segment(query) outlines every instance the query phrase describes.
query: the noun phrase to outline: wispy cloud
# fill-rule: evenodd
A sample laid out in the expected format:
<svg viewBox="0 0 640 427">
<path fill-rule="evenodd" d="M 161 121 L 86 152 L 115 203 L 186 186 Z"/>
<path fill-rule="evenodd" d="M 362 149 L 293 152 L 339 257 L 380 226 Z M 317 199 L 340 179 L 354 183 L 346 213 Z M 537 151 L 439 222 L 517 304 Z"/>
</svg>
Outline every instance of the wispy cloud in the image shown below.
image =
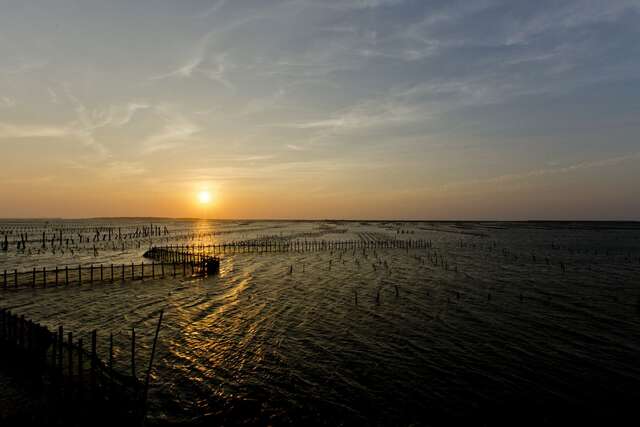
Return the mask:
<svg viewBox="0 0 640 427">
<path fill-rule="evenodd" d="M 162 151 L 170 150 L 184 145 L 193 139 L 202 129 L 200 126 L 183 114 L 178 112 L 167 106 L 160 105 L 154 107 L 154 112 L 162 119 L 163 123 L 160 129 L 143 140 L 141 144 L 141 150 L 143 154 L 150 154 Z"/>
<path fill-rule="evenodd" d="M 247 182 L 258 183 L 268 181 L 286 181 L 294 179 L 303 179 L 311 177 L 322 177 L 329 173 L 349 173 L 356 171 L 376 170 L 386 167 L 383 163 L 370 162 L 366 163 L 335 159 L 312 159 L 296 161 L 263 162 L 259 164 L 245 165 L 247 164 L 228 165 L 222 163 L 218 166 L 194 168 L 182 172 L 180 176 L 172 176 L 165 179 L 187 182 L 207 181 L 211 182 Z"/>
<path fill-rule="evenodd" d="M 456 172 L 447 160 L 464 170 L 464 182 L 447 184 L 446 189 L 483 187 L 486 191 L 507 182 L 517 185 L 585 170 L 596 176 L 602 168 L 637 161 L 635 155 L 618 158 L 615 153 L 636 152 L 638 80 L 638 0 L 509 1 L 505 0 L 269 0 L 247 1 L 211 0 L 178 5 L 164 1 L 146 9 L 123 4 L 108 34 L 101 32 L 105 12 L 89 4 L 66 14 L 67 6 L 47 10 L 47 22 L 60 23 L 53 32 L 47 25 L 15 26 L 16 19 L 36 23 L 43 19 L 42 7 L 4 7 L 0 19 L 0 149 L 11 153 L 32 138 L 48 138 L 66 157 L 75 159 L 87 177 L 128 176 L 150 179 L 169 162 L 180 179 L 237 180 L 267 189 L 266 181 L 313 178 L 313 184 L 335 193 L 339 175 L 363 188 L 389 181 L 389 188 L 407 188 L 408 197 L 425 182 L 449 182 Z M 558 159 L 558 152 L 576 159 L 598 151 L 604 160 L 511 169 L 535 159 Z M 391 172 L 366 179 L 348 169 L 356 160 L 365 166 L 385 163 Z M 500 171 L 499 159 L 510 159 L 503 171 L 515 172 L 485 179 L 488 162 Z M 96 27 L 95 37 L 77 38 L 77 22 Z M 615 191 L 613 177 L 603 177 Z M 133 42 L 136 50 L 121 48 Z M 145 52 L 143 62 L 135 53 Z"/>
<path fill-rule="evenodd" d="M 519 173 L 506 174 L 484 179 L 478 179 L 454 182 L 443 185 L 441 190 L 454 190 L 460 188 L 484 185 L 496 185 L 507 184 L 517 182 L 525 182 L 531 179 L 548 176 L 567 174 L 583 170 L 615 166 L 627 162 L 637 161 L 640 160 L 640 151 L 628 154 L 609 158 L 581 162 L 569 165 L 537 169 Z"/>
<path fill-rule="evenodd" d="M 150 104 L 142 102 L 128 102 L 124 107 L 124 108 L 112 106 L 109 109 L 109 113 L 110 119 L 106 122 L 110 124 L 117 127 L 121 127 L 130 123 L 134 116 L 137 111 L 145 110 L 151 108 Z"/>
<path fill-rule="evenodd" d="M 321 6 L 341 10 L 356 10 L 395 6 L 403 4 L 407 0 L 329 0 L 320 4 Z M 312 3 L 312 0 L 307 0 L 307 2 Z"/>
<path fill-rule="evenodd" d="M 119 161 L 113 161 L 106 164 L 104 168 L 101 169 L 101 173 L 105 178 L 112 179 L 123 179 L 140 176 L 146 174 L 147 170 L 141 162 Z"/>
<path fill-rule="evenodd" d="M 233 64 L 229 62 L 224 54 L 218 55 L 212 58 L 205 57 L 205 49 L 198 49 L 194 55 L 184 64 L 178 68 L 167 73 L 153 76 L 149 80 L 158 80 L 170 78 L 191 78 L 197 76 L 202 76 L 208 79 L 216 82 L 230 90 L 234 90 L 235 86 L 231 82 L 226 76 L 229 70 L 233 68 Z"/>
<path fill-rule="evenodd" d="M 511 33 L 507 41 L 510 44 L 520 44 L 529 42 L 533 38 L 550 31 L 567 31 L 591 24 L 614 21 L 627 13 L 640 12 L 640 3 L 636 0 L 619 0 L 606 2 L 592 1 L 565 2 L 560 4 L 555 8 L 547 10 L 543 8 L 539 9 L 532 17 L 519 23 L 518 28 Z"/>
<path fill-rule="evenodd" d="M 137 161 L 111 160 L 103 163 L 97 172 L 101 179 L 113 181 L 125 180 L 132 177 L 137 177 L 146 174 L 148 171 L 143 162 Z M 85 171 L 93 174 L 97 171 L 94 165 L 69 159 L 66 163 L 65 167 L 69 169 L 73 169 Z"/>
<path fill-rule="evenodd" d="M 41 60 L 20 60 L 15 64 L 3 67 L 0 67 L 0 75 L 11 76 L 20 75 L 41 69 L 47 65 L 47 61 Z"/>
<path fill-rule="evenodd" d="M 219 10 L 223 8 L 227 2 L 226 0 L 219 0 L 215 2 L 214 2 L 212 6 L 211 6 L 201 14 L 198 16 L 201 18 L 207 18 L 211 16 L 216 14 Z"/>
<path fill-rule="evenodd" d="M 53 89 L 49 87 L 47 87 L 47 93 L 49 97 L 50 102 L 54 104 L 59 104 L 59 98 L 57 92 Z"/>
<path fill-rule="evenodd" d="M 430 112 L 424 106 L 413 104 L 397 99 L 389 98 L 385 99 L 381 97 L 364 101 L 331 114 L 330 117 L 307 121 L 275 124 L 271 126 L 311 131 L 314 132 L 313 141 L 335 137 L 342 134 L 358 132 L 364 130 L 371 130 L 380 129 L 391 126 L 397 126 L 414 122 L 425 122 L 431 118 Z"/>
<path fill-rule="evenodd" d="M 14 98 L 7 96 L 3 96 L 1 97 L 0 98 L 0 107 L 8 108 L 12 108 L 16 106 L 16 101 Z"/>
<path fill-rule="evenodd" d="M 64 88 L 67 99 L 71 104 L 75 112 L 76 118 L 72 125 L 77 135 L 80 136 L 85 145 L 89 146 L 95 149 L 100 155 L 104 156 L 108 154 L 108 151 L 104 145 L 97 141 L 93 134 L 95 130 L 106 125 L 108 121 L 104 114 L 97 114 L 91 115 L 90 113 L 83 103 L 75 96 L 72 93 L 69 85 L 65 85 Z"/>
<path fill-rule="evenodd" d="M 73 128 L 44 125 L 18 125 L 0 122 L 0 138 L 10 139 L 33 138 L 51 138 L 74 137 L 79 137 L 78 133 Z"/>
<path fill-rule="evenodd" d="M 132 101 L 122 105 L 110 105 L 104 108 L 90 108 L 72 92 L 70 85 L 64 85 L 62 89 L 63 99 L 59 96 L 57 91 L 51 87 L 45 88 L 51 102 L 63 106 L 70 106 L 73 117 L 61 123 L 59 120 L 56 124 L 32 123 L 26 124 L 22 123 L 0 122 L 0 138 L 10 139 L 41 138 L 65 138 L 79 142 L 95 151 L 101 159 L 109 156 L 109 149 L 95 136 L 98 130 L 106 128 L 116 128 L 124 126 L 131 122 L 136 112 L 142 110 L 150 108 L 148 103 Z M 0 106 L 15 107 L 15 99 L 2 97 L 0 101 Z"/>
</svg>

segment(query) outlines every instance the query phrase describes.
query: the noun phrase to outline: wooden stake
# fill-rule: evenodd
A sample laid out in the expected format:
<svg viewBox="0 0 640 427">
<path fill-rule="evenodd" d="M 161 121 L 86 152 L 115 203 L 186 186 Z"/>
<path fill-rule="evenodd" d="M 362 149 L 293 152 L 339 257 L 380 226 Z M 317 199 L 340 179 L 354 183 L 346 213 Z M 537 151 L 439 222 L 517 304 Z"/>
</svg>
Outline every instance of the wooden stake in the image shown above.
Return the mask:
<svg viewBox="0 0 640 427">
<path fill-rule="evenodd" d="M 142 403 L 142 423 L 144 426 L 144 421 L 146 417 L 146 406 L 149 384 L 150 379 L 150 375 L 153 363 L 159 333 L 163 317 L 164 310 L 160 310 L 160 315 L 155 333 L 152 349 L 150 357 L 148 369 L 146 374 L 143 392 Z"/>
<path fill-rule="evenodd" d="M 135 328 L 132 328 L 131 349 L 131 373 L 133 378 L 136 379 L 136 372 L 135 357 L 136 337 L 135 332 Z"/>
</svg>

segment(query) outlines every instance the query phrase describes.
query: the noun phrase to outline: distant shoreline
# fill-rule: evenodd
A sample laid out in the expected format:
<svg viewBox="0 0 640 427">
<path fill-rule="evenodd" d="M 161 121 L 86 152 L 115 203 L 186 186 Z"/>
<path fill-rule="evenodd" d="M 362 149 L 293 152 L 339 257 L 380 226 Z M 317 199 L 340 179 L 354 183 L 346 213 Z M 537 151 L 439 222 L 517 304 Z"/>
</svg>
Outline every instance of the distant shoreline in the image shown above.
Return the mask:
<svg viewBox="0 0 640 427">
<path fill-rule="evenodd" d="M 336 219 L 328 218 L 306 219 L 284 218 L 208 218 L 186 217 L 141 217 L 133 216 L 131 217 L 121 216 L 115 217 L 83 217 L 73 218 L 51 217 L 25 218 L 0 217 L 0 221 L 6 221 L 27 222 L 34 221 L 38 222 L 57 221 L 81 221 L 102 220 L 107 221 L 111 220 L 158 221 L 197 221 L 234 222 L 357 222 L 376 223 L 395 222 L 418 223 L 494 223 L 534 224 L 539 223 L 557 223 L 561 224 L 565 223 L 594 223 L 598 224 L 611 223 L 640 223 L 640 219 L 619 219 L 615 220 L 605 219 L 569 219 L 565 220 L 551 219 L 504 220 L 498 219 L 383 219 Z"/>
</svg>

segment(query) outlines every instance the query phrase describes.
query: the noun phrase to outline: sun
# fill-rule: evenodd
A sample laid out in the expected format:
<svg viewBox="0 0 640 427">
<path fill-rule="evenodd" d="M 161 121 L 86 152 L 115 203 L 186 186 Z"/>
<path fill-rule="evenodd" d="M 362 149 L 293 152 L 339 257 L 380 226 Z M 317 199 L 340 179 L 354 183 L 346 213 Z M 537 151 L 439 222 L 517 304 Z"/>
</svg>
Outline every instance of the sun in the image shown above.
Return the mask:
<svg viewBox="0 0 640 427">
<path fill-rule="evenodd" d="M 212 199 L 211 194 L 209 191 L 200 191 L 197 196 L 198 200 L 200 204 L 208 204 L 210 203 Z"/>
</svg>

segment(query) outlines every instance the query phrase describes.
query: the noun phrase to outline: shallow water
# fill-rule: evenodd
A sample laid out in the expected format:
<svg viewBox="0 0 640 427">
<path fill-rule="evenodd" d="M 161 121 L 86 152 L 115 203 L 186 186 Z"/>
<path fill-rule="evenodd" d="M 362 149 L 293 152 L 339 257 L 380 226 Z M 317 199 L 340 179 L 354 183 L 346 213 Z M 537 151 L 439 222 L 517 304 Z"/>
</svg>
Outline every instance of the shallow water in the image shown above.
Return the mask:
<svg viewBox="0 0 640 427">
<path fill-rule="evenodd" d="M 259 238 L 352 239 L 408 238 L 431 240 L 432 249 L 249 254 L 225 255 L 219 276 L 204 278 L 171 278 L 89 286 L 0 292 L 0 305 L 55 328 L 60 324 L 82 336 L 97 327 L 101 335 L 116 332 L 118 366 L 127 370 L 129 329 L 135 326 L 140 345 L 138 356 L 139 376 L 148 362 L 152 334 L 160 309 L 166 310 L 152 381 L 150 419 L 156 423 L 217 422 L 228 424 L 444 424 L 472 419 L 496 420 L 507 405 L 528 420 L 552 420 L 560 407 L 566 416 L 593 412 L 608 417 L 631 410 L 640 395 L 640 299 L 640 227 L 634 224 L 470 223 L 423 223 L 219 222 L 157 221 L 170 235 L 128 241 L 124 250 L 104 242 L 96 255 L 91 241 L 63 254 L 50 248 L 18 254 L 13 247 L 0 257 L 3 268 L 139 261 L 148 244 L 209 243 Z M 99 221 L 83 223 L 90 231 Z"/>
</svg>

